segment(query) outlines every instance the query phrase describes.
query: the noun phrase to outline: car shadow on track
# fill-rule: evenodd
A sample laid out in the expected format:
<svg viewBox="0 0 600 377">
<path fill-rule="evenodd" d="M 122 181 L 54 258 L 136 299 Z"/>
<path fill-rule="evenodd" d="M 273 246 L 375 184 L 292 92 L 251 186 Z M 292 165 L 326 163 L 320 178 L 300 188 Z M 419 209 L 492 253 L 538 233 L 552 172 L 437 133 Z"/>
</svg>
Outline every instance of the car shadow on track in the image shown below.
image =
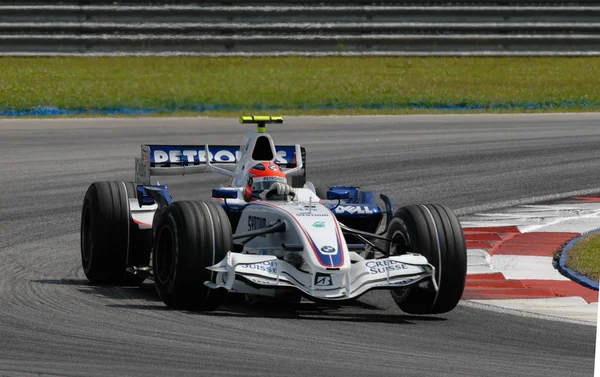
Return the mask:
<svg viewBox="0 0 600 377">
<path fill-rule="evenodd" d="M 143 300 L 161 305 L 132 305 L 135 306 L 141 306 L 150 309 L 164 309 L 162 302 L 156 291 L 152 282 L 146 282 L 138 286 L 95 285 L 91 284 L 87 279 L 41 279 L 39 280 L 32 280 L 29 282 L 40 284 L 59 285 L 74 286 L 79 292 L 90 295 L 94 295 L 110 299 L 133 300 Z"/>
<path fill-rule="evenodd" d="M 446 321 L 445 317 L 431 316 L 419 316 L 395 313 L 375 305 L 359 300 L 344 303 L 343 305 L 320 302 L 317 303 L 305 300 L 298 304 L 290 305 L 289 303 L 272 300 L 266 300 L 252 303 L 240 298 L 240 295 L 228 295 L 225 303 L 217 310 L 208 312 L 177 310 L 172 310 L 192 315 L 219 317 L 296 319 L 297 320 L 378 323 L 411 324 L 418 322 L 427 322 Z M 107 304 L 108 307 L 131 310 L 152 310 L 167 311 L 171 310 L 164 305 L 157 293 L 152 282 L 146 282 L 137 287 L 130 287 L 103 285 L 91 285 L 87 279 L 41 279 L 39 280 L 30 280 L 31 283 L 73 286 L 81 293 L 98 296 L 114 300 L 141 300 L 148 303 L 135 303 Z"/>
<path fill-rule="evenodd" d="M 417 316 L 394 313 L 371 304 L 359 301 L 342 305 L 305 302 L 291 306 L 284 302 L 264 302 L 251 304 L 237 300 L 228 300 L 215 311 L 195 311 L 168 309 L 156 295 L 158 303 L 154 304 L 110 304 L 109 307 L 133 310 L 169 310 L 190 315 L 217 317 L 258 318 L 289 319 L 300 320 L 375 323 L 411 324 L 419 322 L 430 322 L 445 321 L 446 318 L 434 316 Z"/>
<path fill-rule="evenodd" d="M 220 317 L 259 318 L 293 319 L 297 320 L 349 322 L 374 323 L 413 324 L 416 322 L 428 322 L 445 321 L 447 318 L 431 316 L 418 316 L 388 313 L 357 312 L 347 311 L 342 308 L 324 308 L 314 305 L 307 304 L 295 310 L 274 310 L 266 308 L 257 309 L 235 308 L 222 308 L 225 309 L 212 312 L 192 312 L 191 314 Z"/>
<path fill-rule="evenodd" d="M 88 283 L 87 285 L 77 288 L 82 293 L 99 295 L 108 298 L 113 299 L 136 300 L 142 300 L 154 303 L 160 303 L 162 307 L 162 302 L 156 291 L 153 283 L 145 283 L 138 286 L 129 286 L 131 287 L 122 286 L 92 285 Z"/>
<path fill-rule="evenodd" d="M 84 279 L 39 279 L 37 280 L 30 280 L 31 283 L 45 284 L 52 285 L 87 285 L 89 284 L 88 280 Z"/>
<path fill-rule="evenodd" d="M 395 313 L 371 304 L 359 300 L 341 305 L 309 302 L 305 301 L 293 306 L 280 302 L 263 302 L 251 305 L 240 303 L 226 304 L 217 310 L 209 312 L 190 312 L 190 314 L 206 316 L 223 317 L 293 319 L 298 320 L 348 322 L 379 323 L 412 324 L 416 322 L 445 321 L 447 318 L 431 316 L 415 316 Z"/>
</svg>

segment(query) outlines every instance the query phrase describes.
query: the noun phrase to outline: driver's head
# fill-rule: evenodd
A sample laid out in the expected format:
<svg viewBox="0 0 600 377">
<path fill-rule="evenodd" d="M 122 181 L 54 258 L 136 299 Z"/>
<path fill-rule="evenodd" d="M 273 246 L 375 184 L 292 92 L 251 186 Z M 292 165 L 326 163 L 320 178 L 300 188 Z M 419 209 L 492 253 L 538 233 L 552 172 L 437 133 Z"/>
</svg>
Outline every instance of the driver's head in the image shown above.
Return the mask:
<svg viewBox="0 0 600 377">
<path fill-rule="evenodd" d="M 257 196 L 262 192 L 270 188 L 272 184 L 278 182 L 286 184 L 287 180 L 285 175 L 276 164 L 269 162 L 260 162 L 248 169 L 248 178 L 246 187 L 244 191 L 244 199 L 249 200 L 252 195 Z"/>
</svg>

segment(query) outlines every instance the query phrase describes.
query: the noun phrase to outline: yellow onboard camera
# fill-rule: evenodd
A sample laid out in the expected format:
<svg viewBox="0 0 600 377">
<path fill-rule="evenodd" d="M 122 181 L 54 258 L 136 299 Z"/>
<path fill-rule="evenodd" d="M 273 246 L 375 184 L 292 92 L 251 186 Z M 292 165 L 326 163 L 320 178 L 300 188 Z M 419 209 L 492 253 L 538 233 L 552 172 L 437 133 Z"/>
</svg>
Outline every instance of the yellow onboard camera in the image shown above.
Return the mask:
<svg viewBox="0 0 600 377">
<path fill-rule="evenodd" d="M 273 116 L 240 116 L 240 124 L 257 124 L 257 133 L 265 133 L 266 129 L 265 124 L 279 124 L 283 123 L 283 117 L 281 116 L 277 117 Z"/>
</svg>

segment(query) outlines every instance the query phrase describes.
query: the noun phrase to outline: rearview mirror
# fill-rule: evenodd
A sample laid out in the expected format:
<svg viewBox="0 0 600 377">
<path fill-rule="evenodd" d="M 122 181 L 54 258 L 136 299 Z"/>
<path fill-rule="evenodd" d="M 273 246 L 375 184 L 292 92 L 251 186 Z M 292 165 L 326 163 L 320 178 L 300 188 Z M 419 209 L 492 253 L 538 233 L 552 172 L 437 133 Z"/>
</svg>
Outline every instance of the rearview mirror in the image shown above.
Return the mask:
<svg viewBox="0 0 600 377">
<path fill-rule="evenodd" d="M 238 191 L 234 189 L 228 189 L 222 188 L 224 189 L 213 189 L 212 192 L 212 198 L 231 199 L 236 199 L 238 196 Z"/>
<path fill-rule="evenodd" d="M 330 200 L 336 200 L 349 199 L 350 197 L 350 195 L 348 191 L 328 191 L 327 194 L 327 199 Z"/>
</svg>

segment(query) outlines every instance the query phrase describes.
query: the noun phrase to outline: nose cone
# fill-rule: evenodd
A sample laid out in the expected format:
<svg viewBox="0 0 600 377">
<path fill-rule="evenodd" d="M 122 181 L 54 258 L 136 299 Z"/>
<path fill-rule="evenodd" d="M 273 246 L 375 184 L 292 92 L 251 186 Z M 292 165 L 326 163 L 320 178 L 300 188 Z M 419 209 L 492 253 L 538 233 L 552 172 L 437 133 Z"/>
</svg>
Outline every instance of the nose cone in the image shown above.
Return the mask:
<svg viewBox="0 0 600 377">
<path fill-rule="evenodd" d="M 324 269 L 335 268 L 344 268 L 350 264 L 349 257 L 346 244 L 336 219 L 330 211 L 326 217 L 322 217 L 317 221 L 310 219 L 300 217 L 300 222 L 304 229 L 304 233 L 312 249 L 311 257 L 313 258 L 315 267 L 320 267 Z"/>
<path fill-rule="evenodd" d="M 281 207 L 289 216 L 290 224 L 294 229 L 294 238 L 298 236 L 298 241 L 304 245 L 303 257 L 313 270 L 326 271 L 348 269 L 350 268 L 350 259 L 345 241 L 339 224 L 335 216 L 327 207 L 320 203 L 316 202 L 309 203 L 300 201 L 302 202 L 291 202 Z"/>
</svg>

